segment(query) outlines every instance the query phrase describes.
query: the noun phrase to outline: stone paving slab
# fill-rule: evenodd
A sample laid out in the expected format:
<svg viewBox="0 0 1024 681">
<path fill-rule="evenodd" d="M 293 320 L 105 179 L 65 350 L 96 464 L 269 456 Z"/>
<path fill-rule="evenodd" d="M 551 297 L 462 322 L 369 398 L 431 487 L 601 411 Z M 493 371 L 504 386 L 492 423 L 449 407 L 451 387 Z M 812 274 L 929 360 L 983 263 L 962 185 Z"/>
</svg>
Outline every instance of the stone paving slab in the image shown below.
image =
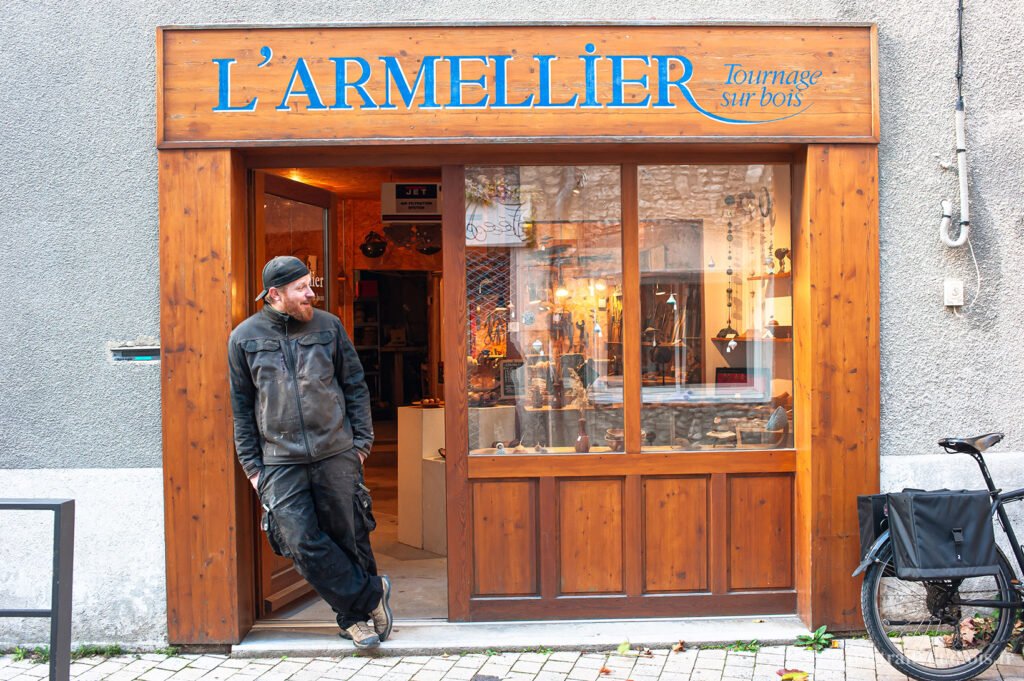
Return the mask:
<svg viewBox="0 0 1024 681">
<path fill-rule="evenodd" d="M 734 650 L 719 646 L 695 647 L 676 652 L 665 649 L 633 650 L 625 654 L 613 652 L 531 650 L 520 652 L 371 657 L 368 653 L 354 651 L 346 655 L 309 657 L 236 657 L 221 655 L 162 655 L 151 653 L 104 658 L 85 658 L 72 662 L 71 679 L 82 681 L 310 681 L 321 679 L 332 681 L 780 681 L 780 668 L 808 671 L 808 681 L 910 681 L 890 666 L 866 639 L 841 640 L 839 647 L 815 653 L 792 646 L 772 645 L 753 650 Z M 48 676 L 48 665 L 26 660 L 15 660 L 12 655 L 0 655 L 0 681 L 40 681 Z M 1024 681 L 1024 657 L 1006 652 L 996 666 L 977 678 L 999 681 Z M 904 642 L 907 651 L 927 651 L 931 642 L 922 637 Z"/>
</svg>

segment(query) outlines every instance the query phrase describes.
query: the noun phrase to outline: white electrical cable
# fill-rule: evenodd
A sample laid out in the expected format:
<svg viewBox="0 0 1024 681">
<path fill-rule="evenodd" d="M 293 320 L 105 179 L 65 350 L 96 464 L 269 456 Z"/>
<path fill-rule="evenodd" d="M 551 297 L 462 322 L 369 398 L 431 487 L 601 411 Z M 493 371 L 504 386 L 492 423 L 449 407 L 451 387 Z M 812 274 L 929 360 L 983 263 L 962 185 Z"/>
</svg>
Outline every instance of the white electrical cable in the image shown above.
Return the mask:
<svg viewBox="0 0 1024 681">
<path fill-rule="evenodd" d="M 975 293 L 969 305 L 967 305 L 965 309 L 970 309 L 977 300 L 981 290 L 982 279 L 980 273 L 980 268 L 973 249 L 973 244 L 968 240 L 968 245 L 971 253 L 973 262 L 976 270 L 977 280 L 977 285 Z"/>
</svg>

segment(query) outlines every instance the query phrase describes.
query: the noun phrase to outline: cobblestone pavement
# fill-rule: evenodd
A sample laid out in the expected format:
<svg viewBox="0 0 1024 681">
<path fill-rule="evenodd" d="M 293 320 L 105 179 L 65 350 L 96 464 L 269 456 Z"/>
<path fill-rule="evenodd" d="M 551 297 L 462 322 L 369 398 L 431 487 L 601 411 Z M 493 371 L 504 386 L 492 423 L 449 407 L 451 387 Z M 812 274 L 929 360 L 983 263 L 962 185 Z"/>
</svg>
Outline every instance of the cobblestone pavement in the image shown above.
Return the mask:
<svg viewBox="0 0 1024 681">
<path fill-rule="evenodd" d="M 889 666 L 866 640 L 844 640 L 839 647 L 815 653 L 792 646 L 765 646 L 753 653 L 715 648 L 689 649 L 679 652 L 656 650 L 645 653 L 539 652 L 391 657 L 348 656 L 332 657 L 235 658 L 224 655 L 177 655 L 141 654 L 107 658 L 83 658 L 72 663 L 71 677 L 80 681 L 140 681 L 251 680 L 271 681 L 328 679 L 338 681 L 602 681 L 780 681 L 779 670 L 785 668 L 809 672 L 809 681 L 888 681 L 907 678 Z M 0 681 L 36 681 L 48 677 L 48 665 L 0 655 Z M 1024 658 L 1007 653 L 996 666 L 977 679 L 1024 679 Z"/>
</svg>

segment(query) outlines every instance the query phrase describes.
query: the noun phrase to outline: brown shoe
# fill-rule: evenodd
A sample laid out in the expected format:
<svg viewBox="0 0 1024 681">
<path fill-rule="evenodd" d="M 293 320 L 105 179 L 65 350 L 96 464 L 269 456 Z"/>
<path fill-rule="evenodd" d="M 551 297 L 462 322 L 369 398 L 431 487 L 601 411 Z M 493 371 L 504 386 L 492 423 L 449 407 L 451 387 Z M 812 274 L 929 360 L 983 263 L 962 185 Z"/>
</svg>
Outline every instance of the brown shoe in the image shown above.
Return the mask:
<svg viewBox="0 0 1024 681">
<path fill-rule="evenodd" d="M 381 639 L 365 622 L 357 622 L 344 630 L 352 640 L 355 647 L 361 649 L 371 648 L 379 646 Z"/>
<path fill-rule="evenodd" d="M 389 603 L 391 587 L 390 579 L 386 576 L 382 576 L 382 596 L 377 606 L 372 610 L 370 614 L 373 621 L 374 628 L 381 642 L 386 641 L 391 633 L 393 625 L 393 615 Z"/>
</svg>

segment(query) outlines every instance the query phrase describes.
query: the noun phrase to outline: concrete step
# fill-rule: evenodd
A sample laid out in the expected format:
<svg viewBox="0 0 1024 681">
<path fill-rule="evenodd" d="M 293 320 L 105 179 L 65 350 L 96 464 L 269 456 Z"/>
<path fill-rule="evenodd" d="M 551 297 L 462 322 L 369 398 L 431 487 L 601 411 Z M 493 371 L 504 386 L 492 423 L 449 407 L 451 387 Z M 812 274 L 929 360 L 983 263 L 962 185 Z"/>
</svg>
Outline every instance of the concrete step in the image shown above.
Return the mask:
<svg viewBox="0 0 1024 681">
<path fill-rule="evenodd" d="M 359 653 L 388 656 L 429 655 L 466 652 L 544 650 L 569 650 L 573 651 L 612 650 L 627 640 L 633 647 L 668 648 L 682 640 L 689 646 L 757 640 L 763 644 L 789 644 L 808 630 L 796 616 L 766 616 L 739 618 L 708 618 L 519 622 L 453 623 L 441 620 L 396 620 L 392 637 L 374 651 Z M 241 644 L 232 647 L 232 655 L 238 657 L 310 657 L 346 655 L 354 651 L 351 641 L 340 639 L 335 624 L 323 622 L 265 622 L 257 624 Z"/>
</svg>

